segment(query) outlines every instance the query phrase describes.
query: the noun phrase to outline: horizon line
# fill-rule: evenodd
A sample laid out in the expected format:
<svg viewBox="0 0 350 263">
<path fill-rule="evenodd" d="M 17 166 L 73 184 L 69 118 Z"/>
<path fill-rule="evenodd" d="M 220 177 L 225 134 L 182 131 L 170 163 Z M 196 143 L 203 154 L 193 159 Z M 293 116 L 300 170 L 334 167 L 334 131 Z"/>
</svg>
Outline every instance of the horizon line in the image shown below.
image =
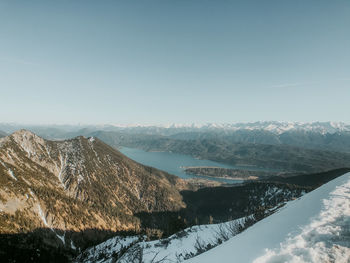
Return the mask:
<svg viewBox="0 0 350 263">
<path fill-rule="evenodd" d="M 301 124 L 330 123 L 337 124 L 350 125 L 350 123 L 345 121 L 330 121 L 332 120 L 324 121 L 315 120 L 313 121 L 291 121 L 269 120 L 258 120 L 256 121 L 248 121 L 226 122 L 201 122 L 183 123 L 179 122 L 157 123 L 134 123 L 136 122 L 128 123 L 93 123 L 36 123 L 14 122 L 0 122 L 0 125 L 19 126 L 79 126 L 83 127 L 92 126 L 110 126 L 123 128 L 134 127 L 158 127 L 169 128 L 173 127 L 176 128 L 176 126 L 181 127 L 200 127 L 212 125 L 228 125 L 251 124 L 263 123 L 294 124 Z"/>
</svg>

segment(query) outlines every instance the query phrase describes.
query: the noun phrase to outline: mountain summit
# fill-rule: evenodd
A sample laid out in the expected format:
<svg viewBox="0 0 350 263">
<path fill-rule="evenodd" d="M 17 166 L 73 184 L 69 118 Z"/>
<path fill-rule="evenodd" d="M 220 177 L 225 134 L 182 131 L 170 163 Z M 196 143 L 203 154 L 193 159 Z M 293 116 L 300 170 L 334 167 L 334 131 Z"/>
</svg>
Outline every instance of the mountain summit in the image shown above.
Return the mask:
<svg viewBox="0 0 350 263">
<path fill-rule="evenodd" d="M 185 184 L 181 179 L 153 168 L 147 167 L 130 160 L 118 151 L 93 137 L 87 138 L 80 136 L 73 139 L 62 141 L 52 141 L 46 140 L 27 130 L 21 130 L 0 139 L 0 234 L 31 232 L 40 228 L 52 229 L 64 246 L 66 237 L 62 236 L 66 231 L 80 232 L 89 229 L 97 229 L 109 231 L 136 230 L 140 228 L 140 220 L 133 215 L 139 212 L 172 211 L 185 207 L 179 191 Z"/>
</svg>

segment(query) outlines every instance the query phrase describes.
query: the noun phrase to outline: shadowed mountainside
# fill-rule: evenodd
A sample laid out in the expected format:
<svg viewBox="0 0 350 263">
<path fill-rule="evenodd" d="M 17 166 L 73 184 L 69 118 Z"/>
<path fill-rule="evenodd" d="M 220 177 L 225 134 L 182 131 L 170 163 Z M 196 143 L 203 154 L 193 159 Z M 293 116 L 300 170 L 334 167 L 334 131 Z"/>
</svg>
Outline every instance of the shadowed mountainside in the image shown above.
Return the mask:
<svg viewBox="0 0 350 263">
<path fill-rule="evenodd" d="M 54 233 L 64 232 L 60 229 L 39 228 L 32 231 L 25 233 L 0 234 L 0 254 L 1 262 L 41 262 L 45 263 L 50 262 L 71 262 L 80 251 L 88 247 L 101 242 L 116 235 L 122 236 L 135 235 L 135 232 L 127 232 L 123 231 L 117 232 L 98 229 L 86 229 L 80 232 L 70 231 L 65 231 L 65 236 L 67 240 L 71 240 L 67 247 L 62 243 L 57 242 L 57 239 Z M 76 250 L 74 246 L 75 242 L 82 244 L 81 249 Z"/>
</svg>

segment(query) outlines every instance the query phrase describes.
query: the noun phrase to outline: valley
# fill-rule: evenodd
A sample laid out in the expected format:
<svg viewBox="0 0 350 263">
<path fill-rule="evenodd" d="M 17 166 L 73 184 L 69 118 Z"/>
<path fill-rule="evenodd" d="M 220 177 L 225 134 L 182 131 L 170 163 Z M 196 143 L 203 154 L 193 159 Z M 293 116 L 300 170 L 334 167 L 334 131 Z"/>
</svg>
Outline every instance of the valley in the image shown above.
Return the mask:
<svg viewBox="0 0 350 263">
<path fill-rule="evenodd" d="M 199 178 L 209 180 L 214 180 L 223 183 L 241 183 L 242 180 L 234 181 L 229 178 L 221 178 L 217 177 L 209 176 L 203 173 L 194 175 L 188 171 L 187 167 L 190 166 L 198 167 L 207 166 L 216 167 L 220 167 L 224 169 L 235 169 L 240 171 L 243 170 L 252 169 L 252 167 L 240 166 L 229 165 L 222 163 L 206 160 L 198 159 L 194 158 L 190 155 L 181 154 L 169 152 L 158 152 L 146 151 L 138 149 L 125 147 L 119 147 L 120 152 L 124 154 L 130 158 L 142 164 L 151 166 L 177 176 L 184 179 Z M 258 168 L 255 169 L 259 170 Z"/>
</svg>

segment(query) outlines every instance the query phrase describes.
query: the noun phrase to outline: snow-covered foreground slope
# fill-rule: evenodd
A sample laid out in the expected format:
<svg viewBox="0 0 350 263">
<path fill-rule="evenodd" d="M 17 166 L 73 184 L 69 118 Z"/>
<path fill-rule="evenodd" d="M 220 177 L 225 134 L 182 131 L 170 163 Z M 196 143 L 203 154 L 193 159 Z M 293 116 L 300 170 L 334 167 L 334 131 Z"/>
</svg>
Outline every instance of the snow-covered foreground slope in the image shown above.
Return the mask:
<svg viewBox="0 0 350 263">
<path fill-rule="evenodd" d="M 245 227 L 255 221 L 253 216 L 249 216 L 227 222 L 218 224 L 203 225 L 190 227 L 167 238 L 151 241 L 144 241 L 145 237 L 138 237 L 136 236 L 123 238 L 121 237 L 115 237 L 87 250 L 78 257 L 76 262 L 114 262 L 123 263 L 137 262 L 138 263 L 151 263 L 162 262 L 166 263 L 181 262 L 198 254 L 218 244 L 218 242 L 223 242 L 240 232 Z"/>
<path fill-rule="evenodd" d="M 274 214 L 262 220 L 243 232 L 235 236 L 228 241 L 219 246 L 200 255 L 186 261 L 190 263 L 221 262 L 236 262 L 240 263 L 251 262 L 255 263 L 272 262 L 296 262 L 300 263 L 305 262 L 332 262 L 343 263 L 350 262 L 350 173 L 337 178 L 295 201 L 290 202 L 280 210 Z"/>
</svg>

